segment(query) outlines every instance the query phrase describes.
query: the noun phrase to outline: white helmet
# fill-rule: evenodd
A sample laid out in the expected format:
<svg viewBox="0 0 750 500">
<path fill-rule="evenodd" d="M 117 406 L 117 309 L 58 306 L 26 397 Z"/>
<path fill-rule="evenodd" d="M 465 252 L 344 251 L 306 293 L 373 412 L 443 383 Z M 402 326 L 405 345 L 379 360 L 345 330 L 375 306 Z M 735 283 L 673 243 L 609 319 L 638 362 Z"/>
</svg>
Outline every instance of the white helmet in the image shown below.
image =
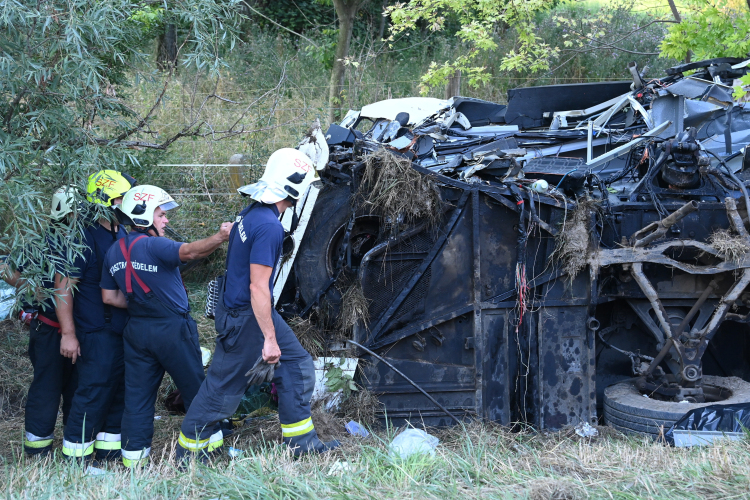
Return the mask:
<svg viewBox="0 0 750 500">
<path fill-rule="evenodd" d="M 157 186 L 149 185 L 139 185 L 129 190 L 124 196 L 121 204 L 114 208 L 126 218 L 120 218 L 123 224 L 133 225 L 140 227 L 150 227 L 153 223 L 153 215 L 156 208 L 159 207 L 166 211 L 179 206 L 167 192 Z"/>
<path fill-rule="evenodd" d="M 283 148 L 273 153 L 268 159 L 264 173 L 258 182 L 238 188 L 238 192 L 263 203 L 272 204 L 286 199 L 290 197 L 297 201 L 315 179 L 315 169 L 312 160 L 305 154 L 295 149 L 289 148 Z"/>
<path fill-rule="evenodd" d="M 51 199 L 51 207 L 50 214 L 53 219 L 59 220 L 68 214 L 74 212 L 75 200 L 75 195 L 76 191 L 74 187 L 70 186 L 62 186 L 53 195 Z"/>
</svg>

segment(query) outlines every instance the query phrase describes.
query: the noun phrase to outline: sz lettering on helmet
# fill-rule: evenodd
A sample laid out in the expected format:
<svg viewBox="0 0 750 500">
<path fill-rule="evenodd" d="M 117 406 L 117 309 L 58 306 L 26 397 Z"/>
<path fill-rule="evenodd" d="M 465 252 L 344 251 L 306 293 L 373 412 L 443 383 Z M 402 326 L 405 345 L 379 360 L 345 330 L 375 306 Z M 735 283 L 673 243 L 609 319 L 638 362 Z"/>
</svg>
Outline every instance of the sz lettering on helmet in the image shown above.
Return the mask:
<svg viewBox="0 0 750 500">
<path fill-rule="evenodd" d="M 134 196 L 134 201 L 150 201 L 154 198 L 153 194 L 146 193 L 140 192 L 142 193 L 135 193 Z"/>
<path fill-rule="evenodd" d="M 105 176 L 101 176 L 96 179 L 95 186 L 102 188 L 100 187 L 108 188 L 113 186 L 116 182 L 114 179 L 108 178 L 103 177 Z"/>
<path fill-rule="evenodd" d="M 297 157 L 294 161 L 294 166 L 304 171 L 305 172 L 309 172 L 312 167 L 308 164 L 302 160 L 298 158 Z"/>
</svg>

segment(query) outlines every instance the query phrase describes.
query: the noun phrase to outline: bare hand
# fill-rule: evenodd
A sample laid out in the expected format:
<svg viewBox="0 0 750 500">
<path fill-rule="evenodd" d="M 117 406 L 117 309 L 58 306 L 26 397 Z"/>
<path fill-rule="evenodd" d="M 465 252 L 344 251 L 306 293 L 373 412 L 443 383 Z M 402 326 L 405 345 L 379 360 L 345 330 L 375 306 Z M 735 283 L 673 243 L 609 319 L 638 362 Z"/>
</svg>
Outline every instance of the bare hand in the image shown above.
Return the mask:
<svg viewBox="0 0 750 500">
<path fill-rule="evenodd" d="M 222 241 L 228 241 L 231 230 L 234 224 L 235 223 L 229 222 L 224 222 L 226 223 L 222 223 L 218 234 L 219 234 L 222 239 Z"/>
<path fill-rule="evenodd" d="M 274 364 L 278 362 L 280 358 L 281 354 L 280 348 L 275 340 L 271 341 L 265 339 L 262 354 L 263 360 L 270 364 Z"/>
<path fill-rule="evenodd" d="M 61 336 L 60 350 L 60 354 L 65 357 L 72 359 L 72 363 L 75 364 L 76 360 L 81 354 L 80 345 L 76 336 L 74 333 L 66 333 Z"/>
</svg>

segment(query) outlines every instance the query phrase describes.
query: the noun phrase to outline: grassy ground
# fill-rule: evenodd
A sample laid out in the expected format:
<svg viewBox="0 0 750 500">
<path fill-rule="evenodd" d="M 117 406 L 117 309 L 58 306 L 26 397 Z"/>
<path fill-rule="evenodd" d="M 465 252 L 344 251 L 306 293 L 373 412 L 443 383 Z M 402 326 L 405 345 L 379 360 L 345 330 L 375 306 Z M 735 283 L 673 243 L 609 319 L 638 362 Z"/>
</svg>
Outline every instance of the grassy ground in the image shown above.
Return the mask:
<svg viewBox="0 0 750 500">
<path fill-rule="evenodd" d="M 442 431 L 432 430 L 441 440 L 434 458 L 422 455 L 403 460 L 389 457 L 387 446 L 395 430 L 381 432 L 367 440 L 347 439 L 341 449 L 324 456 L 294 460 L 278 445 L 258 445 L 251 447 L 238 459 L 221 458 L 209 467 L 197 466 L 181 472 L 167 456 L 168 448 L 157 450 L 153 463 L 142 470 L 130 472 L 115 465 L 103 475 L 87 474 L 83 468 L 54 459 L 38 462 L 12 457 L 0 475 L 0 484 L 5 498 L 102 498 L 203 498 L 207 499 L 288 498 L 516 498 L 547 499 L 602 498 L 734 498 L 750 496 L 750 482 L 747 475 L 750 458 L 747 441 L 695 450 L 675 449 L 641 440 L 623 437 L 600 427 L 601 437 L 593 440 L 579 438 L 570 432 L 547 434 L 511 433 L 500 427 L 472 423 L 465 428 Z M 338 473 L 332 468 L 338 462 L 346 462 L 346 470 Z"/>
<path fill-rule="evenodd" d="M 1 452 L 0 490 L 3 498 L 59 499 L 156 498 L 248 499 L 253 498 L 508 498 L 553 499 L 596 498 L 722 498 L 750 497 L 750 443 L 744 441 L 693 450 L 671 448 L 642 439 L 624 436 L 606 427 L 599 427 L 599 438 L 583 439 L 568 429 L 556 433 L 516 432 L 490 424 L 472 423 L 461 429 L 429 429 L 441 439 L 434 458 L 419 456 L 404 460 L 390 458 L 387 446 L 399 429 L 379 429 L 367 440 L 348 436 L 343 429 L 344 421 L 326 414 L 313 415 L 323 439 L 340 438 L 343 448 L 326 456 L 293 460 L 278 443 L 279 431 L 270 421 L 244 429 L 226 443 L 245 451 L 240 458 L 229 460 L 225 455 L 208 467 L 196 466 L 180 472 L 171 457 L 182 417 L 168 415 L 160 402 L 171 386 L 168 379 L 163 385 L 157 415 L 151 465 L 142 470 L 128 471 L 116 464 L 108 467 L 104 475 L 95 475 L 56 456 L 42 461 L 25 459 L 22 453 L 23 405 L 31 371 L 25 355 L 26 332 L 8 321 L 0 323 L 2 417 L 0 423 Z M 213 335 L 210 322 L 200 320 L 201 342 L 209 346 Z M 336 473 L 332 468 L 338 462 L 347 462 L 346 470 Z M 58 421 L 56 449 L 60 448 L 61 425 Z"/>
</svg>

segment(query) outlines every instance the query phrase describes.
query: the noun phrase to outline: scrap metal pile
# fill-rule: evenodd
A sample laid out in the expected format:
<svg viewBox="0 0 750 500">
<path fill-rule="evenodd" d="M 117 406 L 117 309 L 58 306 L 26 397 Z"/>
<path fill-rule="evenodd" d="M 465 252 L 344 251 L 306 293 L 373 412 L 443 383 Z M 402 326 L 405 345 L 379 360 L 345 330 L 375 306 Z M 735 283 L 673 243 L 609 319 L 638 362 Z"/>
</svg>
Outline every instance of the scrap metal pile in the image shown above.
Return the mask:
<svg viewBox="0 0 750 500">
<path fill-rule="evenodd" d="M 300 145 L 318 163 L 320 179 L 299 205 L 300 225 L 290 240 L 289 255 L 276 278 L 276 306 L 286 317 L 311 316 L 327 332 L 343 324 L 353 324 L 352 339 L 378 356 L 356 349 L 361 358 L 358 382 L 381 396 L 384 417 L 442 426 L 451 422 L 446 413 L 507 423 L 526 422 L 545 429 L 603 420 L 619 429 L 656 435 L 691 408 L 714 402 L 750 402 L 750 344 L 747 339 L 750 308 L 750 238 L 747 231 L 750 125 L 750 108 L 732 99 L 733 88 L 750 61 L 716 59 L 671 68 L 664 78 L 647 78 L 631 63 L 629 81 L 525 88 L 509 91 L 507 106 L 464 97 L 447 100 L 416 98 L 382 101 L 348 113 L 340 125 L 332 125 L 326 133 L 314 127 Z M 344 347 L 333 333 L 326 340 L 329 349 Z M 343 310 L 357 313 L 342 324 Z M 395 367 L 414 383 L 393 372 Z"/>
</svg>

